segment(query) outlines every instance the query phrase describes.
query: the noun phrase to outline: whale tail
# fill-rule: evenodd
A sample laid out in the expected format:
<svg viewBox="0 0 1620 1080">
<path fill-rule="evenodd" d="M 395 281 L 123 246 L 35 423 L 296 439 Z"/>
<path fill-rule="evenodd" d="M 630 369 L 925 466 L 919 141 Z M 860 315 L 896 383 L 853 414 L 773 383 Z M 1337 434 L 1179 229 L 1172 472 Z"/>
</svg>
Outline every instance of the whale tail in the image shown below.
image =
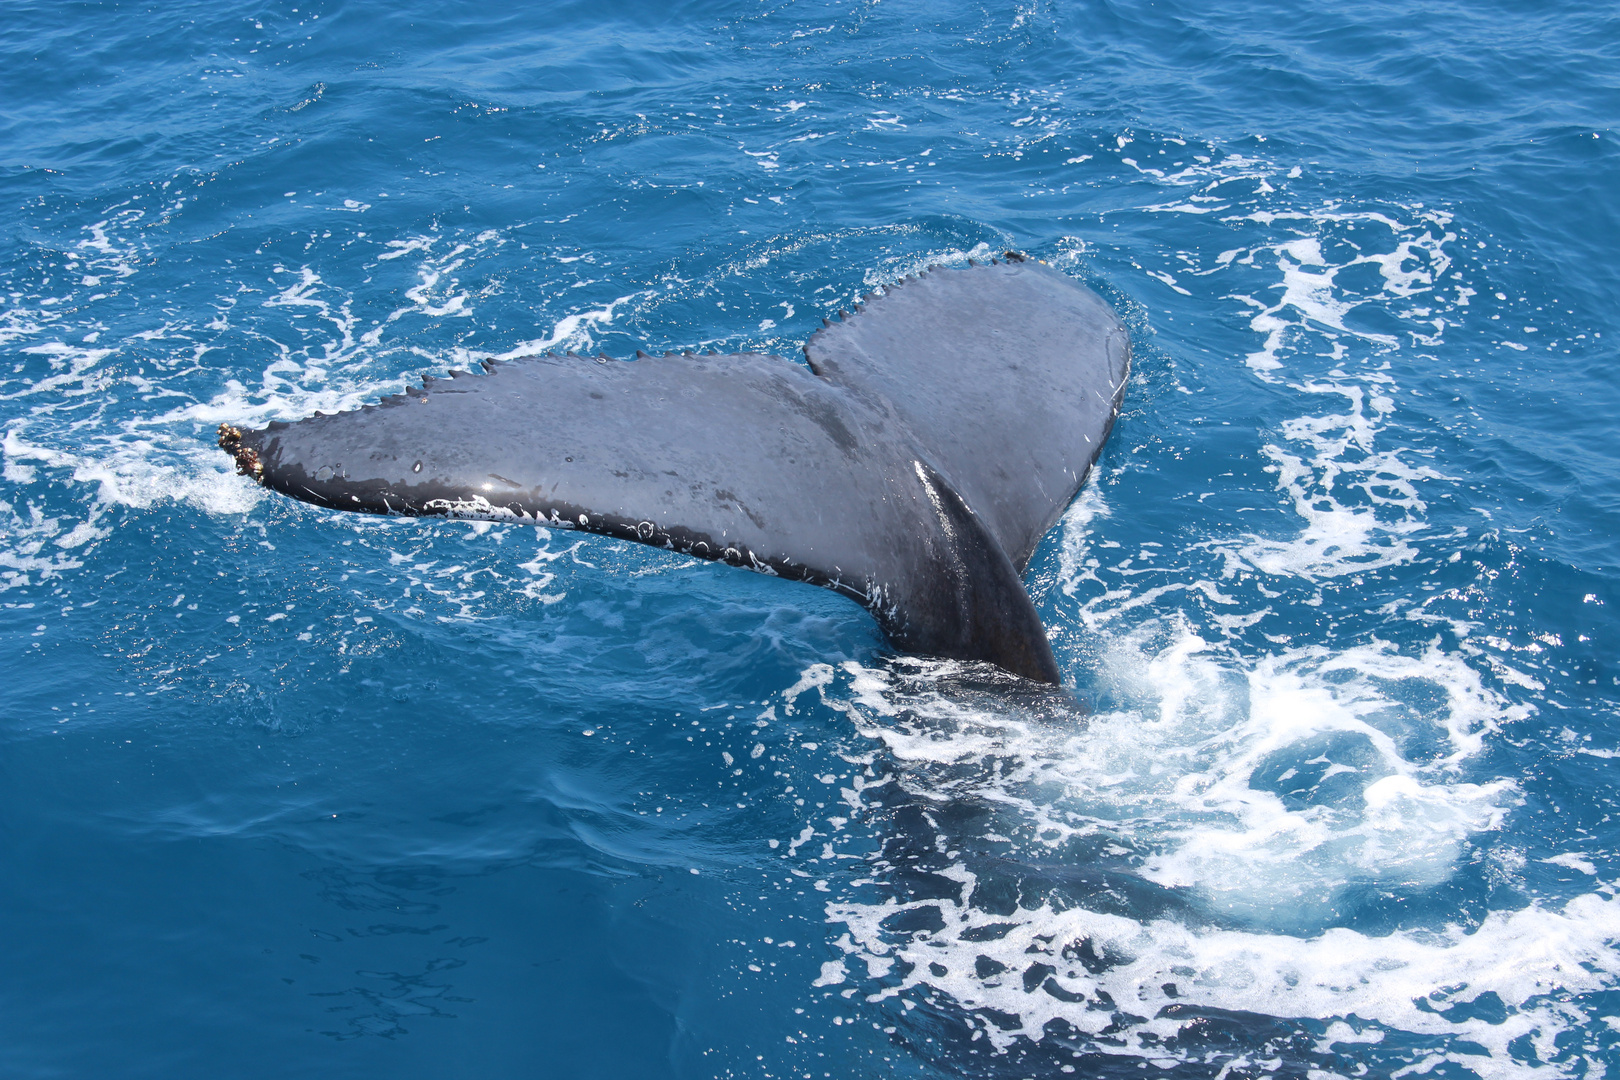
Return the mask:
<svg viewBox="0 0 1620 1080">
<path fill-rule="evenodd" d="M 1129 335 L 1097 294 L 1043 264 L 1010 253 L 1006 261 L 926 272 L 890 286 L 815 333 L 804 347 L 805 364 L 761 353 L 640 355 L 633 361 L 551 354 L 483 364 L 479 373 L 457 371 L 359 409 L 249 431 L 222 424 L 218 440 L 243 472 L 270 488 L 318 506 L 366 512 L 514 520 L 601 533 L 834 589 L 868 607 L 896 647 L 908 652 L 992 663 L 1030 679 L 1058 683 L 1056 660 L 1020 576 L 1039 540 L 1079 490 L 1116 417 L 1130 359 Z"/>
</svg>

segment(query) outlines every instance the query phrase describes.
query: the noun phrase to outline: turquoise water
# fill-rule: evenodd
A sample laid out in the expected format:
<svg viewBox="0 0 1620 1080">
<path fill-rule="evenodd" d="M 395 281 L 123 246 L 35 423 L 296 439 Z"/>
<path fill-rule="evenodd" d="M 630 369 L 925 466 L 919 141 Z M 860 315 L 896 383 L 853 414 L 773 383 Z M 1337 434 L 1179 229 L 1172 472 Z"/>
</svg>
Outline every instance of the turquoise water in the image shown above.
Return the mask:
<svg viewBox="0 0 1620 1080">
<path fill-rule="evenodd" d="M 1620 1061 L 1620 827 L 1607 778 L 1620 749 L 1620 435 L 1620 274 L 1620 15 L 1601 5 L 780 3 L 387 6 L 301 0 L 256 6 L 9 3 L 0 25 L 0 852 L 0 1072 L 19 1077 L 1606 1076 Z M 1035 556 L 1028 579 L 1075 697 L 992 686 L 950 665 L 891 657 L 867 614 L 834 594 L 597 538 L 475 523 L 350 518 L 271 496 L 230 473 L 213 429 L 352 406 L 473 360 L 550 348 L 794 350 L 824 316 L 907 272 L 1015 248 L 1040 256 L 1102 291 L 1131 325 L 1137 351 L 1124 414 L 1085 492 Z"/>
</svg>

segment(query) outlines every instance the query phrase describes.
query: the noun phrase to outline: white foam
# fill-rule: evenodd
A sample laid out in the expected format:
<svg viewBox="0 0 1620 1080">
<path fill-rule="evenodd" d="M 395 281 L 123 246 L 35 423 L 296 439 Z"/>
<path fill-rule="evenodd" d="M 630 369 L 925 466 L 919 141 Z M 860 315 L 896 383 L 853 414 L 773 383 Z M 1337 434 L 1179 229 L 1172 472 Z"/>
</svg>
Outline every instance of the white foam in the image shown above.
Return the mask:
<svg viewBox="0 0 1620 1080">
<path fill-rule="evenodd" d="M 612 325 L 616 309 L 647 294 L 643 293 L 631 293 L 617 298 L 604 307 L 571 314 L 558 321 L 547 337 L 521 342 L 495 358 L 505 360 L 549 352 L 573 350 L 588 350 L 595 345 L 594 330 Z"/>
<path fill-rule="evenodd" d="M 68 527 L 60 517 L 50 516 L 36 504 L 17 505 L 0 499 L 0 533 L 6 540 L 0 548 L 0 592 L 49 580 L 83 565 L 72 549 L 81 545 L 65 542 L 90 522 Z"/>
<path fill-rule="evenodd" d="M 60 317 L 57 313 L 44 310 L 13 306 L 0 313 L 0 345 L 8 345 L 12 342 L 36 336 L 42 332 L 46 325 Z"/>
<path fill-rule="evenodd" d="M 830 904 L 828 918 L 844 927 L 862 955 L 905 964 L 912 969 L 900 981 L 869 996 L 877 1001 L 916 989 L 945 993 L 960 1004 L 1018 1018 L 1017 1028 L 983 1025 L 993 1044 L 1004 1050 L 1020 1037 L 1039 1042 L 1053 1020 L 1093 1036 L 1117 1021 L 1114 1009 L 1088 1009 L 1104 992 L 1125 1012 L 1154 1014 L 1172 1003 L 1278 1017 L 1355 1018 L 1398 1031 L 1441 1036 L 1483 1047 L 1490 1056 L 1466 1055 L 1465 1064 L 1483 1077 L 1521 1077 L 1526 1069 L 1509 1045 L 1525 1038 L 1544 1062 L 1563 1057 L 1556 1040 L 1574 1017 L 1570 996 L 1614 988 L 1614 941 L 1620 933 L 1620 901 L 1595 895 L 1578 896 L 1558 911 L 1539 906 L 1489 915 L 1472 931 L 1455 927 L 1374 937 L 1339 928 L 1311 938 L 1227 930 L 1196 930 L 1168 919 L 1149 922 L 1046 904 L 1007 918 L 971 908 L 972 881 L 966 881 L 967 903 L 927 901 L 873 906 Z M 1097 1040 L 1086 1047 L 1094 1053 L 1174 1057 L 1161 1042 L 1180 1033 L 1185 1020 L 1152 1016 L 1128 1028 L 1123 1039 Z M 899 944 L 879 924 L 903 910 L 926 905 L 944 909 L 946 929 Z M 1456 1003 L 1468 1003 L 1494 993 L 1510 1010 L 1500 1022 L 1443 1015 Z M 1027 992 L 1021 975 L 1036 963 L 1052 964 L 1055 986 L 1087 1003 L 1064 1002 L 1046 992 L 1043 980 Z M 1115 965 L 1095 975 L 1063 952 L 1084 942 Z M 1377 1041 L 1377 1030 L 1358 1037 L 1342 1022 L 1324 1044 Z M 1600 1062 L 1580 1058 L 1547 1069 L 1551 1075 L 1577 1075 Z M 982 956 L 1004 967 L 1001 977 L 980 978 L 975 972 Z M 972 932 L 1012 921 L 1014 929 L 994 941 Z"/>
<path fill-rule="evenodd" d="M 1400 340 L 1390 335 L 1351 328 L 1346 320 L 1357 308 L 1389 298 L 1405 299 L 1434 289 L 1452 264 L 1444 246 L 1456 240 L 1456 234 L 1447 230 L 1451 216 L 1437 210 L 1416 210 L 1404 221 L 1378 211 L 1349 212 L 1327 207 L 1310 210 L 1246 215 L 1249 220 L 1263 219 L 1266 225 L 1284 221 L 1318 231 L 1337 225 L 1377 225 L 1389 230 L 1390 249 L 1368 251 L 1359 243 L 1351 256 L 1337 261 L 1324 255 L 1321 236 L 1308 234 L 1277 241 L 1250 252 L 1245 261 L 1268 255 L 1281 273 L 1281 295 L 1270 304 L 1244 294 L 1236 297 L 1258 311 L 1251 318 L 1251 328 L 1265 337 L 1261 348 L 1247 357 L 1247 364 L 1263 377 L 1285 365 L 1279 354 L 1292 351 L 1288 332 L 1325 333 L 1329 341 L 1344 334 L 1387 349 L 1397 346 Z M 1378 267 L 1386 296 L 1360 297 L 1338 287 L 1336 278 L 1346 270 L 1366 263 Z"/>
<path fill-rule="evenodd" d="M 1410 561 L 1418 551 L 1406 539 L 1423 528 L 1426 503 L 1420 493 L 1424 481 L 1445 478 L 1435 468 L 1407 461 L 1412 451 L 1377 448 L 1382 417 L 1392 409 L 1384 379 L 1376 374 L 1368 377 L 1372 390 L 1344 381 L 1302 383 L 1294 387 L 1302 394 L 1344 398 L 1349 407 L 1343 412 L 1303 416 L 1280 425 L 1284 442 L 1266 444 L 1261 450 L 1305 527 L 1286 541 L 1252 535 L 1234 552 L 1263 573 L 1319 579 L 1342 576 Z"/>
<path fill-rule="evenodd" d="M 1244 523 L 1192 546 L 1222 559 L 1221 581 L 1261 581 L 1287 577 L 1315 583 L 1408 563 L 1422 555 L 1418 540 L 1427 530 L 1428 487 L 1448 479 L 1416 449 L 1391 444 L 1387 429 L 1401 391 L 1390 359 L 1411 344 L 1429 347 L 1438 343 L 1453 318 L 1449 313 L 1475 292 L 1451 279 L 1447 246 L 1456 240 L 1447 213 L 1415 206 L 1353 211 L 1333 204 L 1296 209 L 1252 196 L 1231 201 L 1268 205 L 1222 221 L 1265 223 L 1272 235 L 1259 244 L 1223 250 L 1206 264 L 1187 252 L 1173 274 L 1147 265 L 1144 272 L 1177 288 L 1194 287 L 1212 301 L 1245 305 L 1259 346 L 1240 359 L 1262 381 L 1295 394 L 1302 414 L 1269 425 L 1258 449 L 1299 523 L 1292 531 L 1255 532 Z M 1064 590 L 1073 597 L 1090 590 L 1081 615 L 1090 629 L 1155 604 L 1160 597 L 1103 570 L 1072 525 L 1065 525 Z M 1279 173 L 1247 159 L 1231 158 L 1162 178 L 1167 187 L 1207 179 L 1206 190 L 1227 187 L 1229 179 Z M 1160 565 L 1170 591 L 1211 589 L 1201 570 Z M 1341 276 L 1361 266 L 1377 269 L 1372 285 L 1360 274 L 1356 288 L 1340 285 Z M 1373 318 L 1407 326 L 1404 337 L 1363 328 Z M 1220 616 L 1233 626 L 1242 625 L 1242 611 Z"/>
<path fill-rule="evenodd" d="M 85 348 L 58 341 L 52 341 L 21 349 L 22 354 L 48 357 L 52 373 L 12 393 L 0 395 L 0 400 L 11 400 L 42 395 L 56 394 L 69 397 L 85 396 L 106 389 L 109 381 L 106 376 L 94 372 L 102 360 L 113 353 L 112 349 Z"/>
<path fill-rule="evenodd" d="M 1140 1016 L 1092 1051 L 1158 1055 L 1184 1021 L 1156 1015 L 1171 1002 L 1287 1018 L 1358 1018 L 1399 1031 L 1447 1035 L 1486 1047 L 1493 1057 L 1469 1061 L 1483 1075 L 1510 1075 L 1518 1066 L 1507 1044 L 1526 1036 L 1547 1060 L 1555 1037 L 1580 1018 L 1569 997 L 1614 985 L 1620 909 L 1603 895 L 1489 915 L 1476 927 L 1442 926 L 1379 937 L 1330 926 L 1341 903 L 1368 889 L 1420 893 L 1449 879 L 1470 855 L 1470 838 L 1498 829 L 1518 794 L 1511 779 L 1473 780 L 1465 772 L 1501 724 L 1527 715 L 1489 688 L 1462 660 L 1433 648 L 1415 656 L 1380 643 L 1334 653 L 1314 645 L 1251 660 L 1182 630 L 1160 649 L 1142 647 L 1160 629 L 1117 640 L 1104 663 L 1121 706 L 1076 724 L 994 711 L 860 664 L 814 665 L 783 696 L 785 710 L 802 712 L 807 693 L 846 715 L 877 753 L 845 752 L 867 768 L 840 791 L 840 828 L 857 835 L 864 820 L 890 827 L 866 794 L 892 808 L 897 787 L 924 808 L 946 801 L 988 810 L 971 836 L 949 831 L 909 838 L 908 847 L 948 853 L 933 873 L 962 885 L 955 898 L 863 902 L 846 894 L 826 905 L 829 922 L 847 932 L 855 958 L 905 974 L 882 984 L 856 979 L 873 1002 L 898 995 L 947 996 L 971 1016 L 990 1008 L 1003 1015 L 981 1029 L 1002 1049 L 1020 1037 L 1038 1042 L 1053 1019 L 1094 1035 L 1126 1013 Z M 1016 910 L 978 902 L 983 872 L 959 851 L 980 851 L 997 873 L 1062 858 L 1078 840 L 1103 845 L 1116 869 L 1194 899 L 1197 918 L 1132 917 L 1024 893 Z M 1508 1005 L 1507 1023 L 1435 1013 L 1488 992 Z M 895 932 L 882 925 L 900 912 L 931 907 L 945 916 L 942 931 Z M 1033 963 L 1051 963 L 1058 991 L 1086 999 L 1066 1002 L 1022 980 Z M 1303 800 L 1285 801 L 1279 779 L 1313 767 L 1317 772 Z M 1074 957 L 1082 941 L 1112 966 L 1094 971 Z M 887 876 L 882 854 L 869 856 L 873 879 Z M 836 835 L 833 826 L 805 826 L 806 835 Z M 1118 1008 L 1092 1009 L 1103 991 Z"/>
<path fill-rule="evenodd" d="M 68 556 L 108 537 L 116 526 L 115 507 L 145 509 L 165 500 L 187 503 L 208 514 L 249 513 L 263 498 L 262 490 L 235 475 L 214 446 L 214 429 L 222 422 L 259 424 L 356 406 L 398 387 L 398 374 L 375 363 L 401 347 L 385 339 L 390 325 L 407 314 L 457 315 L 468 311 L 471 297 L 453 277 L 475 246 L 500 246 L 499 234 L 486 234 L 435 256 L 432 236 L 393 243 L 383 259 L 417 254 L 419 284 L 407 294 L 413 302 L 367 332 L 359 323 L 350 294 L 327 283 L 315 265 L 276 266 L 270 294 L 247 288 L 216 298 L 204 325 L 190 326 L 169 316 L 110 341 L 98 322 L 69 326 L 59 311 L 75 294 L 14 304 L 0 320 L 0 341 L 26 343 L 18 351 L 46 367 L 43 376 L 3 384 L 0 400 L 15 402 L 0 437 L 4 478 L 27 495 L 13 496 L 6 512 L 19 515 L 0 546 L 0 560 L 13 587 L 76 567 Z M 75 277 L 106 287 L 138 272 L 141 212 L 128 208 L 90 227 L 71 255 L 71 264 L 87 272 Z M 204 399 L 184 389 L 220 335 L 244 334 L 270 356 L 255 381 L 228 381 Z M 80 400 L 98 403 L 64 428 L 59 411 Z M 124 408 L 110 409 L 111 398 L 123 398 Z"/>
</svg>

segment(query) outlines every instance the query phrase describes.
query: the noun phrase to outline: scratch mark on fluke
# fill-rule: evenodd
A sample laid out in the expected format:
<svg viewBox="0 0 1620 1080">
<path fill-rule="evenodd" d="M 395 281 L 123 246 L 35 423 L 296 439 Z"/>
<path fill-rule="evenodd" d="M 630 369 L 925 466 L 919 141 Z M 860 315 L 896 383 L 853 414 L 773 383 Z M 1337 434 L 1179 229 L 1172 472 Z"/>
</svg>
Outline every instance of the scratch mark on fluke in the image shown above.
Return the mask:
<svg viewBox="0 0 1620 1080">
<path fill-rule="evenodd" d="M 1078 491 L 1117 417 L 1131 355 L 1125 327 L 1097 294 L 1039 261 L 1009 250 L 1000 259 L 962 269 L 934 268 L 864 296 L 855 310 L 824 321 L 803 347 L 808 366 L 765 354 L 636 353 L 630 361 L 549 354 L 477 365 L 351 411 L 249 430 L 222 423 L 217 439 L 240 473 L 282 493 L 323 507 L 377 513 L 470 517 L 587 530 L 830 588 L 868 607 L 896 648 L 913 653 L 992 663 L 1026 678 L 1057 684 L 1060 675 L 1043 627 L 1020 578 L 1036 545 Z"/>
</svg>

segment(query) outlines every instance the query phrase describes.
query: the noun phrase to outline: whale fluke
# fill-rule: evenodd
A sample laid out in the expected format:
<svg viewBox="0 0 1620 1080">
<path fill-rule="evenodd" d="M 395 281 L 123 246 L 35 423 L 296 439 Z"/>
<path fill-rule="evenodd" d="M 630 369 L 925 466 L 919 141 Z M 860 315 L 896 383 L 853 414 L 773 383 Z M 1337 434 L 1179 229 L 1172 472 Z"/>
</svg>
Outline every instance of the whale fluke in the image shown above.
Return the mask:
<svg viewBox="0 0 1620 1080">
<path fill-rule="evenodd" d="M 1110 431 L 1127 376 L 1130 352 L 1126 329 L 1098 295 L 1044 264 L 1008 252 L 1004 262 L 925 272 L 863 299 L 863 306 L 818 330 L 804 346 L 805 364 L 762 353 L 637 355 L 634 361 L 546 354 L 482 366 L 352 411 L 254 430 L 221 425 L 218 440 L 241 472 L 280 492 L 324 507 L 365 512 L 513 520 L 600 533 L 831 588 L 867 606 L 897 649 L 920 654 L 989 662 L 1028 678 L 1057 684 L 1058 666 L 1020 576 L 1041 537 L 1076 494 Z"/>
</svg>

